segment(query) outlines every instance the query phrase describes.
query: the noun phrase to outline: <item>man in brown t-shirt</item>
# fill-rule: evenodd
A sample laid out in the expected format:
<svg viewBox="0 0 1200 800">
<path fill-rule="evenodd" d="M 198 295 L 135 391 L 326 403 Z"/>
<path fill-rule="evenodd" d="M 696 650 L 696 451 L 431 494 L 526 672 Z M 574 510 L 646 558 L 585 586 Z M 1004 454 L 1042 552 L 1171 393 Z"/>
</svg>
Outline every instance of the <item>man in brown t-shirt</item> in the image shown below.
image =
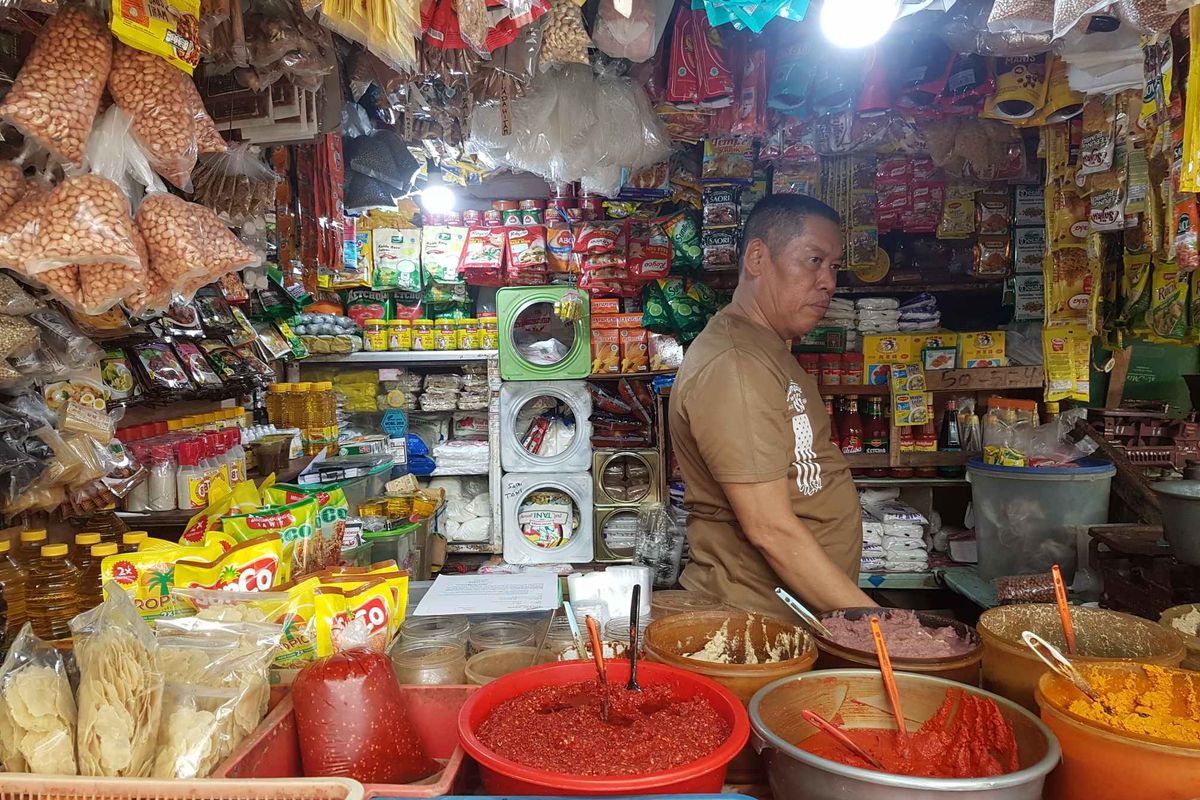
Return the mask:
<svg viewBox="0 0 1200 800">
<path fill-rule="evenodd" d="M 816 611 L 839 607 L 876 605 L 856 586 L 861 550 L 861 521 L 857 495 L 846 460 L 830 439 L 830 424 L 815 380 L 801 369 L 790 351 L 790 343 L 815 327 L 829 305 L 844 252 L 838 214 L 822 202 L 803 195 L 775 195 L 759 202 L 745 224 L 739 282 L 731 303 L 718 313 L 691 345 L 676 378 L 670 399 L 670 430 L 674 452 L 683 470 L 691 560 L 680 580 L 685 588 L 707 592 L 737 607 L 774 614 L 787 613 L 773 591 L 782 585 Z"/>
</svg>

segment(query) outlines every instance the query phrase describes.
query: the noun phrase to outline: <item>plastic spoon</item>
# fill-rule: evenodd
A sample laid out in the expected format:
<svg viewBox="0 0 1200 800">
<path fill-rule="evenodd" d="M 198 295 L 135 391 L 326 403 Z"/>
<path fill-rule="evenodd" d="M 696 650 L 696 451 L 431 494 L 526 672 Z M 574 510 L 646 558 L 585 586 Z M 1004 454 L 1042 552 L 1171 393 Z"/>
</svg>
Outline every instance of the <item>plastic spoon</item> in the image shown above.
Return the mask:
<svg viewBox="0 0 1200 800">
<path fill-rule="evenodd" d="M 569 601 L 564 601 L 563 605 L 567 616 L 567 619 L 577 651 L 577 658 L 585 661 L 587 653 L 587 645 L 579 626 L 577 620 L 573 607 Z"/>
<path fill-rule="evenodd" d="M 903 711 L 894 672 L 880 626 L 878 616 L 872 614 L 870 621 L 877 655 L 884 685 L 898 729 L 902 736 L 906 736 L 907 732 Z"/>
<path fill-rule="evenodd" d="M 807 626 L 829 640 L 834 638 L 831 633 L 821 621 L 797 599 L 781 587 L 776 587 L 775 592 L 779 599 L 798 615 Z"/>
<path fill-rule="evenodd" d="M 602 720 L 607 723 L 609 719 L 609 708 L 608 685 L 605 662 L 599 628 L 594 618 L 589 615 L 586 619 L 586 624 L 588 629 L 593 651 L 594 660 L 598 673 L 601 686 L 602 697 L 601 702 Z"/>
<path fill-rule="evenodd" d="M 1076 638 L 1065 586 L 1059 566 L 1055 563 L 1051 570 L 1056 601 L 1065 636 L 1068 654 L 1073 655 L 1077 654 Z"/>
<path fill-rule="evenodd" d="M 641 689 L 637 682 L 638 647 L 640 598 L 641 589 L 639 584 L 634 584 L 632 591 L 632 596 L 630 616 L 630 677 L 626 687 L 627 691 L 640 692 Z"/>
<path fill-rule="evenodd" d="M 814 711 L 806 709 L 801 712 L 806 722 L 825 732 L 848 750 L 866 761 L 878 770 L 884 771 L 883 764 L 859 745 L 851 740 L 841 729 Z"/>
</svg>

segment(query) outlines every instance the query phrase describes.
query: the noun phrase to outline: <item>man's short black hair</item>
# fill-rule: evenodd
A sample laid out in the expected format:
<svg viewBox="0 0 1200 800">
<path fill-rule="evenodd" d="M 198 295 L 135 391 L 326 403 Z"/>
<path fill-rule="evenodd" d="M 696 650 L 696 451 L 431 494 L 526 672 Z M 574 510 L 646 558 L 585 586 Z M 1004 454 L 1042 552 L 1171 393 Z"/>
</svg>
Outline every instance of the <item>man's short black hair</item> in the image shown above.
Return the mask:
<svg viewBox="0 0 1200 800">
<path fill-rule="evenodd" d="M 803 231 L 804 222 L 807 217 L 813 216 L 825 219 L 840 227 L 842 222 L 837 211 L 822 201 L 810 196 L 801 194 L 775 194 L 758 201 L 744 224 L 739 265 L 743 263 L 749 242 L 756 238 L 764 241 L 773 256 L 777 254 L 797 235 Z"/>
</svg>

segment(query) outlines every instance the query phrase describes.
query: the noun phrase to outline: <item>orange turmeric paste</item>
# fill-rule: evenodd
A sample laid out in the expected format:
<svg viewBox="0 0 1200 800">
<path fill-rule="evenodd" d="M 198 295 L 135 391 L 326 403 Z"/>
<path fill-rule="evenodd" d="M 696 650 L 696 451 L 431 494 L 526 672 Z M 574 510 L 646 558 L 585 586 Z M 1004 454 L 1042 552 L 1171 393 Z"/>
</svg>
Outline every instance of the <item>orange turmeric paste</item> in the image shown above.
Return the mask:
<svg viewBox="0 0 1200 800">
<path fill-rule="evenodd" d="M 1200 745 L 1200 673 L 1166 669 L 1151 665 L 1141 665 L 1141 672 L 1128 670 L 1084 668 L 1085 676 L 1102 700 L 1097 702 L 1078 692 L 1067 708 L 1073 714 L 1123 732 L 1188 745 Z"/>
</svg>

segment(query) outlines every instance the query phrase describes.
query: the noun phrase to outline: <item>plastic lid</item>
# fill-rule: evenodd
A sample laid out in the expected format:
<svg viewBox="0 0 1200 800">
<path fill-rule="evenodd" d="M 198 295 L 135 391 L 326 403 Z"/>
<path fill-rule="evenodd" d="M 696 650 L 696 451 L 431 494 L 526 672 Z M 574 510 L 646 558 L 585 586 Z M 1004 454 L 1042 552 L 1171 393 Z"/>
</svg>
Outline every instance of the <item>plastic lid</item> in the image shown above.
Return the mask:
<svg viewBox="0 0 1200 800">
<path fill-rule="evenodd" d="M 491 322 L 496 322 L 497 318 L 497 313 L 493 311 L 489 312 L 481 312 L 478 314 L 478 318 L 480 321 Z"/>
<path fill-rule="evenodd" d="M 382 319 L 372 318 L 364 321 L 364 327 L 374 325 L 384 325 L 388 324 L 388 321 Z"/>
<path fill-rule="evenodd" d="M 307 392 L 312 391 L 313 384 L 310 382 L 301 382 L 292 384 L 294 388 L 291 390 L 294 392 Z"/>
<path fill-rule="evenodd" d="M 289 393 L 294 391 L 294 384 L 290 383 L 279 384 L 279 391 L 283 393 Z"/>
<path fill-rule="evenodd" d="M 392 323 L 401 327 L 410 326 L 413 324 L 411 320 L 402 319 L 401 320 L 397 320 Z"/>
<path fill-rule="evenodd" d="M 278 393 L 284 391 L 283 387 L 285 384 L 273 383 L 268 385 L 268 393 Z"/>
<path fill-rule="evenodd" d="M 419 318 L 414 320 L 413 324 L 418 325 L 424 325 L 428 326 L 433 324 L 433 320 L 426 318 Z"/>
<path fill-rule="evenodd" d="M 122 534 L 122 542 L 127 545 L 137 545 L 144 541 L 148 538 L 148 533 L 144 531 L 130 531 Z"/>
<path fill-rule="evenodd" d="M 1092 476 L 1113 475 L 1117 471 L 1113 463 L 1097 458 L 1083 458 L 1068 466 L 1050 467 L 1021 467 L 987 464 L 980 457 L 976 456 L 969 459 L 967 463 L 968 468 L 975 471 L 1013 475 L 1067 477 L 1085 475 Z"/>
<path fill-rule="evenodd" d="M 31 529 L 20 532 L 20 542 L 35 542 L 45 540 L 47 537 L 47 531 L 44 529 Z"/>
<path fill-rule="evenodd" d="M 459 324 L 478 324 L 478 318 L 463 318 L 459 320 Z"/>
<path fill-rule="evenodd" d="M 323 391 L 333 391 L 333 385 L 332 381 L 322 381 L 317 384 L 318 390 Z"/>
<path fill-rule="evenodd" d="M 178 419 L 171 419 L 166 422 L 167 430 L 173 432 L 178 430 L 183 427 L 182 424 L 182 420 Z"/>
<path fill-rule="evenodd" d="M 49 544 L 42 546 L 40 551 L 41 557 L 59 557 L 67 555 L 69 547 L 65 544 Z"/>
<path fill-rule="evenodd" d="M 80 533 L 75 536 L 75 543 L 78 545 L 85 545 L 89 546 L 99 543 L 101 538 L 99 533 L 91 532 L 86 532 L 84 533 Z"/>
<path fill-rule="evenodd" d="M 102 543 L 100 544 L 93 544 L 90 549 L 90 555 L 94 557 L 103 557 L 117 554 L 118 549 L 116 543 Z"/>
<path fill-rule="evenodd" d="M 11 544 L 10 540 L 6 539 L 0 539 L 0 554 L 1 554 L 11 551 Z"/>
</svg>

